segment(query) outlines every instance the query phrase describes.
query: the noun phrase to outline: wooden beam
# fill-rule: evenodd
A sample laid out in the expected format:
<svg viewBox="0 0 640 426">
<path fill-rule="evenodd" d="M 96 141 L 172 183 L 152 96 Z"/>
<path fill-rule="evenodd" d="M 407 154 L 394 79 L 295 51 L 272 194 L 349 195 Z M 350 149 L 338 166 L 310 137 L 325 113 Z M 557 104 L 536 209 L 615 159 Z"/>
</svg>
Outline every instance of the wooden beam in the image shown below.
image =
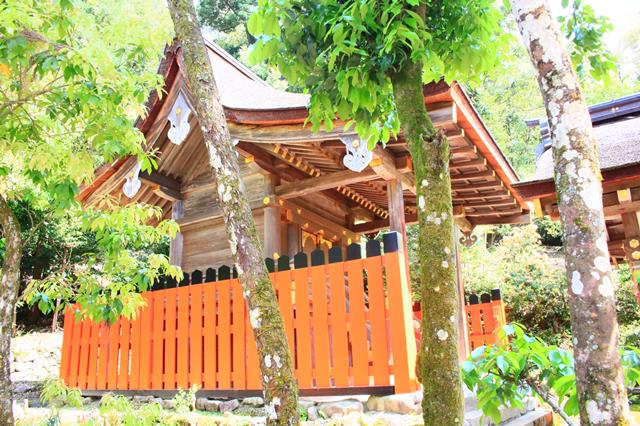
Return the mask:
<svg viewBox="0 0 640 426">
<path fill-rule="evenodd" d="M 607 217 L 611 216 L 622 215 L 630 213 L 635 213 L 640 210 L 640 200 L 635 200 L 637 201 L 632 201 L 615 205 L 609 206 L 604 206 L 604 213 Z M 554 207 L 557 209 L 557 206 Z"/>
<path fill-rule="evenodd" d="M 294 198 L 325 190 L 360 182 L 373 180 L 379 177 L 373 170 L 367 170 L 360 172 L 355 172 L 350 170 L 346 170 L 314 178 L 309 178 L 299 181 L 281 184 L 275 188 L 275 194 L 284 199 Z"/>
<path fill-rule="evenodd" d="M 172 189 L 164 186 L 157 185 L 153 185 L 152 190 L 154 194 L 161 198 L 174 202 L 183 199 L 181 192 Z"/>
<path fill-rule="evenodd" d="M 405 173 L 401 173 L 396 166 L 396 159 L 391 152 L 387 151 L 380 146 L 376 146 L 373 151 L 374 160 L 370 164 L 371 168 L 381 177 L 385 180 L 398 180 L 404 189 L 409 191 L 414 194 L 416 194 L 415 180 L 412 174 Z"/>
<path fill-rule="evenodd" d="M 180 192 L 181 188 L 180 182 L 168 176 L 162 174 L 157 171 L 153 171 L 149 174 L 143 171 L 139 175 L 139 179 L 143 182 L 149 185 L 153 185 L 163 187 L 176 192 Z"/>
<path fill-rule="evenodd" d="M 390 225 L 390 219 L 379 219 L 373 221 L 356 224 L 351 226 L 351 231 L 358 234 L 374 232 L 385 229 L 388 229 Z M 405 225 L 413 224 L 417 223 L 418 219 L 417 214 L 405 214 Z"/>
</svg>

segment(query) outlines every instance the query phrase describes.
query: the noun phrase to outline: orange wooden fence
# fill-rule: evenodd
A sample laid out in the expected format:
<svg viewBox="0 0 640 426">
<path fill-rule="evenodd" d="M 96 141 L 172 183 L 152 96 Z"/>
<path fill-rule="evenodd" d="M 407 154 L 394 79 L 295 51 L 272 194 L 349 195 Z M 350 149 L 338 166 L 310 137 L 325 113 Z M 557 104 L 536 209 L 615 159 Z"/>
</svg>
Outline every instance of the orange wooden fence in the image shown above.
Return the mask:
<svg viewBox="0 0 640 426">
<path fill-rule="evenodd" d="M 469 301 L 465 308 L 467 319 L 467 325 L 469 341 L 469 350 L 471 351 L 480 346 L 500 343 L 498 332 L 506 323 L 506 318 L 504 306 L 499 289 L 494 289 L 490 294 L 482 294 L 479 299 L 476 295 L 469 296 Z"/>
<path fill-rule="evenodd" d="M 498 332 L 506 323 L 506 317 L 504 305 L 501 297 L 501 293 L 499 289 L 492 289 L 491 294 L 485 293 L 479 297 L 471 294 L 465 302 L 465 311 L 467 322 L 468 346 L 469 353 L 479 346 L 501 343 Z M 420 303 L 416 303 L 413 308 L 416 319 L 421 319 Z M 416 337 L 419 342 L 420 336 L 420 331 L 416 329 Z"/>
<path fill-rule="evenodd" d="M 359 246 L 347 246 L 347 261 L 342 261 L 340 248 L 333 248 L 329 254 L 329 263 L 325 263 L 323 251 L 312 252 L 310 267 L 305 254 L 300 253 L 294 257 L 295 268 L 290 270 L 289 259 L 283 256 L 278 261 L 278 270 L 271 273 L 295 366 L 295 373 L 302 393 L 343 390 L 347 393 L 358 393 L 372 387 L 400 393 L 418 389 L 414 370 L 416 351 L 405 256 L 396 249 L 400 246 L 394 233 L 385 236 L 385 253 L 381 254 L 380 243 L 371 241 L 367 246 L 367 257 L 359 258 Z M 226 268 L 216 281 L 157 290 L 143 293 L 147 305 L 136 317 L 129 320 L 123 317 L 111 325 L 89 321 L 76 322 L 72 309 L 66 311 L 60 375 L 67 385 L 85 390 L 171 390 L 188 388 L 195 384 L 205 391 L 248 391 L 262 389 L 257 353 L 240 283 Z M 202 281 L 202 272 L 191 274 L 191 281 Z M 204 280 L 216 277 L 208 270 Z"/>
</svg>

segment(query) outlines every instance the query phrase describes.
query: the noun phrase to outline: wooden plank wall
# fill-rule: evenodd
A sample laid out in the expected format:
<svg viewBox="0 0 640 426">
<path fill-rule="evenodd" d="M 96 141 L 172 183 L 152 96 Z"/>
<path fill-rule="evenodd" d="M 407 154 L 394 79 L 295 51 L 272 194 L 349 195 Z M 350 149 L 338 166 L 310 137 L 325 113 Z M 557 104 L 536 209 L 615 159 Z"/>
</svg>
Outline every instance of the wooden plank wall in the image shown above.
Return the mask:
<svg viewBox="0 0 640 426">
<path fill-rule="evenodd" d="M 60 377 L 70 386 L 88 390 L 171 390 L 196 385 L 205 390 L 259 390 L 261 383 L 256 347 L 240 284 L 227 266 L 217 270 L 195 271 L 185 282 L 192 285 L 160 289 L 143 294 L 148 305 L 132 320 L 122 318 L 112 325 L 75 321 L 73 309 L 66 311 Z M 347 250 L 347 260 L 342 259 L 342 247 L 330 249 L 328 264 L 322 250 L 313 251 L 310 260 L 304 252 L 294 256 L 294 269 L 286 256 L 267 263 L 273 271 L 271 277 L 278 299 L 293 356 L 295 372 L 301 389 L 351 389 L 357 394 L 359 388 L 394 386 L 397 393 L 415 391 L 418 387 L 415 375 L 416 342 L 413 333 L 411 306 L 406 283 L 404 256 L 396 250 L 381 254 L 380 243 L 367 244 L 368 257 L 360 258 L 360 246 L 352 245 Z"/>
</svg>

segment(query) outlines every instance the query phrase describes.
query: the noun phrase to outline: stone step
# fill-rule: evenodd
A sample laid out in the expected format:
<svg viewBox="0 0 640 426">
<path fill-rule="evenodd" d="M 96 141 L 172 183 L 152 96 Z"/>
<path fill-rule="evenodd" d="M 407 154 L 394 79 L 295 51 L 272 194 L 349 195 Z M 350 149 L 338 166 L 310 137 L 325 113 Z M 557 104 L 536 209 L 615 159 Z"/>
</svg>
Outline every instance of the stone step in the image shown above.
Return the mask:
<svg viewBox="0 0 640 426">
<path fill-rule="evenodd" d="M 551 410 L 545 409 L 538 409 L 525 414 L 518 418 L 513 419 L 501 424 L 501 426 L 551 426 L 553 423 L 553 415 Z"/>
<path fill-rule="evenodd" d="M 538 400 L 532 397 L 527 397 L 523 403 L 523 410 L 521 411 L 516 408 L 504 407 L 500 407 L 501 417 L 501 425 L 522 426 L 528 425 L 528 423 L 515 423 L 512 425 L 509 422 L 518 420 L 528 415 L 529 413 L 536 412 L 539 405 Z M 493 421 L 488 417 L 484 415 L 482 411 L 477 408 L 475 404 L 470 408 L 466 407 L 465 420 L 465 426 L 487 426 L 494 425 Z M 541 425 L 545 425 L 543 422 Z"/>
</svg>

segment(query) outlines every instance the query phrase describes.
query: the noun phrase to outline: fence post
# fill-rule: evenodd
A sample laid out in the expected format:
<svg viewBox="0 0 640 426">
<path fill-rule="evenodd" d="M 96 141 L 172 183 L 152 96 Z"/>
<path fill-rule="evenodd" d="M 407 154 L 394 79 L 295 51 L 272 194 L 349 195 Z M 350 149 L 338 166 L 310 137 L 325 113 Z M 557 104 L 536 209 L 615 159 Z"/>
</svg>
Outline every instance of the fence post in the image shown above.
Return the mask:
<svg viewBox="0 0 640 426">
<path fill-rule="evenodd" d="M 383 239 L 385 252 L 384 257 L 384 263 L 386 274 L 387 296 L 389 300 L 389 311 L 391 330 L 391 339 L 393 359 L 394 384 L 396 393 L 406 393 L 415 391 L 418 386 L 415 370 L 417 351 L 413 325 L 413 316 L 409 282 L 408 282 L 406 254 L 403 250 L 404 244 L 399 233 L 392 232 L 384 235 Z"/>
<path fill-rule="evenodd" d="M 494 320 L 495 327 L 493 331 L 496 340 L 496 344 L 502 344 L 506 342 L 500 340 L 498 335 L 498 331 L 507 323 L 504 304 L 501 295 L 500 289 L 491 289 L 491 304 L 492 312 Z"/>
</svg>

